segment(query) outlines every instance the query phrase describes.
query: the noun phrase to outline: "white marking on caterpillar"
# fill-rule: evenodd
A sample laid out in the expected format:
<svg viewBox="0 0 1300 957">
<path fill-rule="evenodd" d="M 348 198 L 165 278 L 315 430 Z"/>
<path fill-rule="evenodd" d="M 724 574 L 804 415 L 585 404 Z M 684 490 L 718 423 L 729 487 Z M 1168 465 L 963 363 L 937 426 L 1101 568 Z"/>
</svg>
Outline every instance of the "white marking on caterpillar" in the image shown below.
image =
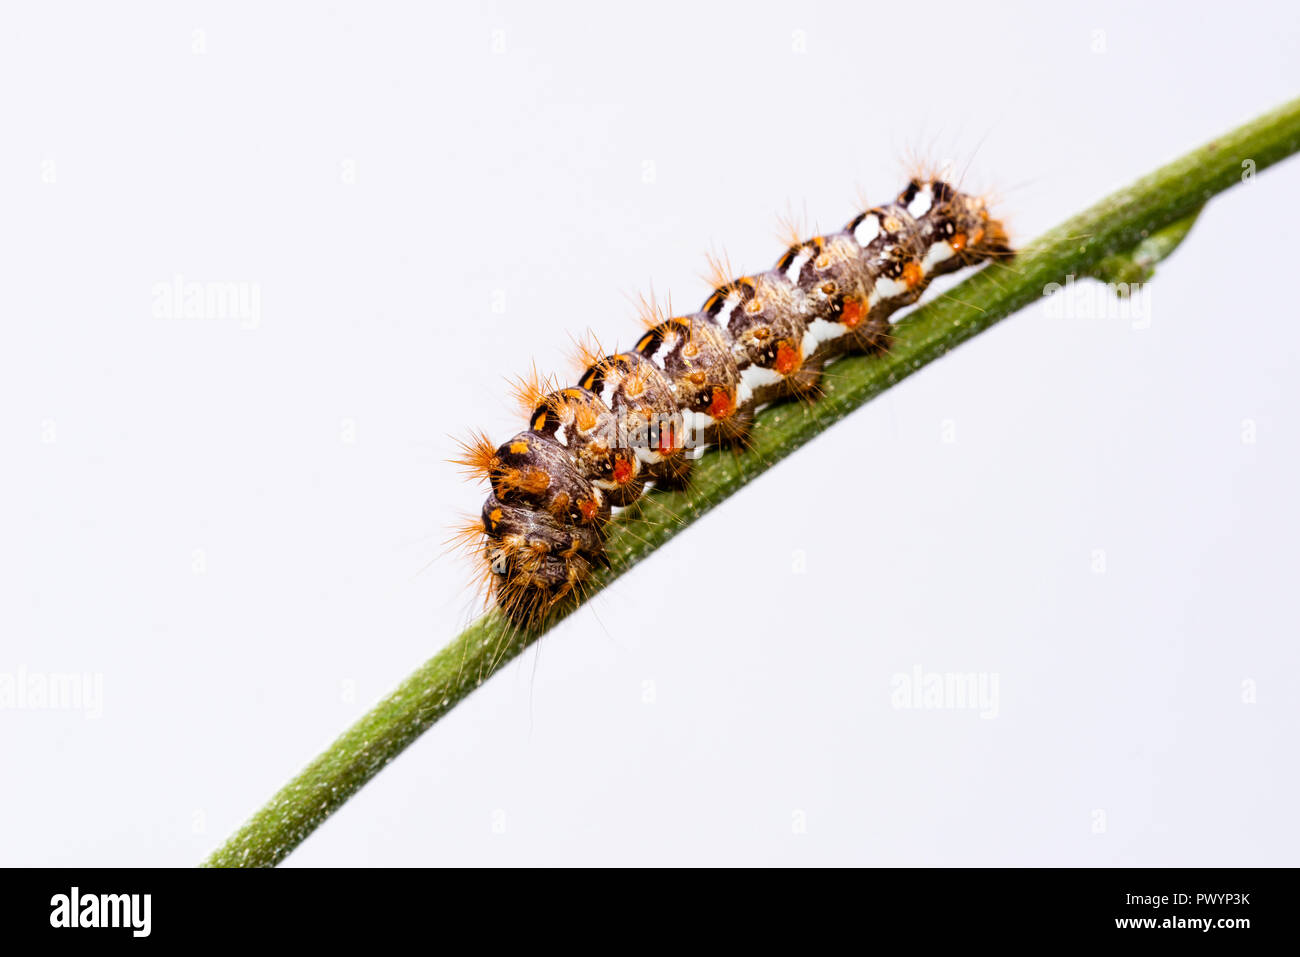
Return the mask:
<svg viewBox="0 0 1300 957">
<path fill-rule="evenodd" d="M 903 281 L 881 276 L 877 281 L 872 294 L 872 305 L 876 301 L 894 298 L 908 292 L 908 285 Z"/>
<path fill-rule="evenodd" d="M 665 335 L 658 349 L 650 356 L 650 360 L 653 365 L 662 370 L 666 369 L 666 357 L 676 345 L 677 341 L 675 333 Z"/>
<path fill-rule="evenodd" d="M 693 445 L 700 445 L 702 437 L 706 435 L 708 430 L 714 426 L 719 421 L 706 413 L 685 409 L 684 414 L 685 425 Z"/>
<path fill-rule="evenodd" d="M 865 248 L 881 234 L 881 226 L 878 217 L 874 214 L 868 214 L 862 220 L 854 231 L 854 238 L 861 247 Z"/>
<path fill-rule="evenodd" d="M 751 364 L 740 372 L 740 380 L 737 397 L 738 404 L 743 404 L 749 400 L 757 390 L 764 386 L 782 382 L 784 377 L 774 370 Z"/>
<path fill-rule="evenodd" d="M 600 397 L 607 407 L 613 408 L 613 398 L 617 391 L 617 384 L 612 381 L 608 377 L 604 380 L 601 392 L 599 393 Z"/>
<path fill-rule="evenodd" d="M 731 320 L 740 301 L 738 294 L 733 292 L 727 296 L 716 318 L 717 322 L 725 327 L 729 328 Z"/>
<path fill-rule="evenodd" d="M 933 270 L 935 266 L 951 258 L 956 252 L 947 241 L 941 241 L 933 244 L 926 254 L 922 262 L 922 270 L 928 274 Z"/>
<path fill-rule="evenodd" d="M 842 323 L 834 322 L 821 318 L 815 318 L 809 324 L 804 336 L 802 344 L 802 351 L 805 356 L 812 355 L 820 344 L 840 337 L 849 331 L 849 327 Z"/>
<path fill-rule="evenodd" d="M 925 188 L 919 189 L 912 201 L 906 208 L 909 214 L 915 218 L 919 218 L 929 211 L 933 205 L 933 199 L 931 190 L 928 185 Z"/>
<path fill-rule="evenodd" d="M 809 261 L 812 257 L 812 251 L 804 247 L 790 265 L 786 272 L 786 277 L 789 282 L 793 284 L 797 284 L 803 268 Z"/>
</svg>

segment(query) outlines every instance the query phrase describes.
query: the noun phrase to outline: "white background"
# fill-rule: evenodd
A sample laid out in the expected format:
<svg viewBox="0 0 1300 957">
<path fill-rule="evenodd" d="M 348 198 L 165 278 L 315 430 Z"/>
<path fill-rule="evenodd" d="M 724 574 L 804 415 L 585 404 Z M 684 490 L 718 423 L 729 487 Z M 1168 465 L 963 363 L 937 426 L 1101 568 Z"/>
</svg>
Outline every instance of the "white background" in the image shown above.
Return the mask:
<svg viewBox="0 0 1300 957">
<path fill-rule="evenodd" d="M 0 864 L 196 864 L 309 759 L 472 617 L 466 565 L 438 557 L 446 527 L 483 498 L 443 461 L 470 426 L 503 440 L 520 426 L 502 380 L 529 367 L 564 371 L 568 335 L 589 327 L 626 348 L 636 329 L 629 297 L 651 286 L 688 310 L 704 297 L 703 253 L 722 248 L 739 268 L 765 269 L 781 251 L 775 215 L 790 209 L 826 230 L 899 189 L 911 154 L 968 165 L 967 185 L 994 188 L 1016 238 L 1028 239 L 1145 172 L 1300 92 L 1297 7 L 1279 1 L 1223 15 L 1220 5 L 746 4 L 653 3 L 630 6 L 161 3 L 145 6 L 6 4 L 0 28 L 0 259 L 6 309 L 0 378 L 4 454 L 0 672 L 101 674 L 103 712 L 0 710 Z M 459 706 L 312 836 L 287 864 L 1295 864 L 1297 857 L 1297 410 L 1296 221 L 1300 161 L 1219 197 L 1151 288 L 1148 329 L 1125 318 L 1053 318 L 1039 303 L 866 406 L 672 542 Z M 892 678 L 914 669 L 998 675 L 998 713 L 894 708 Z M 155 285 L 185 281 L 251 283 L 261 297 L 257 320 L 156 318 Z M 674 593 L 673 616 L 646 616 L 642 597 Z"/>
</svg>

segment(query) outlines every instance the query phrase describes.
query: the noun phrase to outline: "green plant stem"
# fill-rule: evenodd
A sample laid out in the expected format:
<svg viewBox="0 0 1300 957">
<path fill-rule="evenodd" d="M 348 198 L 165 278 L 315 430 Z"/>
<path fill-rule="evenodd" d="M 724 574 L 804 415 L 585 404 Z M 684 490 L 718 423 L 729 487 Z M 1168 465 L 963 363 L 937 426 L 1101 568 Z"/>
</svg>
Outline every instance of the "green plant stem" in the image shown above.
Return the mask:
<svg viewBox="0 0 1300 957">
<path fill-rule="evenodd" d="M 1155 275 L 1155 266 L 1174 252 L 1184 240 L 1199 217 L 1202 207 L 1198 207 L 1193 213 L 1153 233 L 1130 250 L 1109 255 L 1100 260 L 1090 271 L 1091 276 L 1105 283 L 1117 285 L 1117 295 L 1126 296 L 1130 294 L 1132 286 L 1149 280 Z"/>
<path fill-rule="evenodd" d="M 991 265 L 902 321 L 888 355 L 842 359 L 826 382 L 824 397 L 814 404 L 788 403 L 770 407 L 757 417 L 753 448 L 742 455 L 709 452 L 697 463 L 689 493 L 651 492 L 611 523 L 607 549 L 612 566 L 593 581 L 586 597 L 604 587 L 728 496 L 873 397 L 1010 314 L 1042 297 L 1047 285 L 1094 273 L 1107 257 L 1128 257 L 1128 275 L 1142 275 L 1180 241 L 1207 199 L 1243 181 L 1247 167 L 1258 172 L 1300 149 L 1300 98 L 1218 138 L 1114 194 L 1032 242 L 1008 263 Z M 315 759 L 206 861 L 205 866 L 270 866 L 279 862 L 365 783 L 470 692 L 573 609 L 567 609 L 536 630 L 517 632 L 496 610 L 484 615 L 410 676 Z M 1101 272 L 1123 263 L 1114 258 Z"/>
</svg>

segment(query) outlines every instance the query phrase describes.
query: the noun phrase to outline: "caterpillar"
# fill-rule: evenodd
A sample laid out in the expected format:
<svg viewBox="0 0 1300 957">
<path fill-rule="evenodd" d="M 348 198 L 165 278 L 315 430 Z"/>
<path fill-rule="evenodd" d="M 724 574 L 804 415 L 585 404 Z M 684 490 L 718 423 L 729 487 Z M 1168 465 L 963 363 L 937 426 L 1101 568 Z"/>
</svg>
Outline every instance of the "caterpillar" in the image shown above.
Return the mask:
<svg viewBox="0 0 1300 957">
<path fill-rule="evenodd" d="M 497 447 L 483 434 L 464 442 L 457 462 L 491 486 L 481 513 L 462 532 L 463 542 L 477 552 L 489 595 L 512 621 L 525 625 L 540 619 L 604 565 L 604 530 L 615 509 L 633 504 L 649 486 L 686 487 L 695 458 L 709 444 L 744 448 L 759 408 L 790 397 L 814 400 L 827 362 L 841 355 L 887 350 L 894 312 L 916 301 L 935 277 L 1013 253 L 1003 223 L 992 217 L 984 197 L 963 193 L 939 176 L 916 175 L 892 202 L 863 211 L 838 232 L 792 242 L 771 270 L 734 279 L 720 261 L 711 261 L 713 290 L 697 313 L 672 317 L 643 299 L 645 331 L 631 350 L 609 355 L 581 346 L 583 372 L 576 385 L 559 388 L 535 375 L 516 384 L 517 395 L 531 412 L 527 428 Z"/>
</svg>

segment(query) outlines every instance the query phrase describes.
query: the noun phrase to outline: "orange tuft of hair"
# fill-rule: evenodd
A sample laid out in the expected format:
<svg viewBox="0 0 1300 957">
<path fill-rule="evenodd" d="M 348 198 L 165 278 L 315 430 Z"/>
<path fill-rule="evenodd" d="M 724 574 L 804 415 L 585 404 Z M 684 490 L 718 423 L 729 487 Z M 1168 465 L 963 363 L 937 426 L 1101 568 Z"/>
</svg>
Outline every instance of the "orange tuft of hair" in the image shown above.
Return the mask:
<svg viewBox="0 0 1300 957">
<path fill-rule="evenodd" d="M 710 285 L 710 289 L 717 290 L 729 286 L 734 280 L 736 275 L 725 253 L 706 253 L 707 270 L 703 277 Z"/>
<path fill-rule="evenodd" d="M 528 373 L 508 380 L 510 391 L 513 399 L 525 414 L 530 414 L 540 406 L 546 397 L 557 390 L 558 386 L 555 379 L 551 376 L 541 374 L 534 363 Z"/>
<path fill-rule="evenodd" d="M 956 188 L 960 188 L 959 183 L 954 181 L 960 178 L 953 159 L 935 159 L 936 151 L 934 143 L 924 149 L 910 148 L 904 151 L 902 164 L 904 173 L 909 181 L 930 182 L 941 180 Z"/>
<path fill-rule="evenodd" d="M 569 357 L 582 373 L 596 365 L 609 354 L 591 331 L 587 330 L 582 336 L 576 338 L 570 335 L 572 346 Z"/>
<path fill-rule="evenodd" d="M 777 237 L 785 249 L 800 245 L 804 241 L 803 237 L 807 234 L 806 214 L 796 214 L 792 209 L 788 209 L 786 213 L 777 216 Z"/>
<path fill-rule="evenodd" d="M 470 590 L 485 610 L 491 600 L 493 573 L 484 553 L 489 537 L 485 531 L 481 517 L 463 513 L 449 530 L 451 534 L 443 541 L 444 554 L 457 554 L 469 560 L 473 569 Z"/>
<path fill-rule="evenodd" d="M 450 534 L 442 543 L 448 550 L 468 553 L 476 558 L 481 549 L 486 543 L 488 537 L 485 531 L 481 517 L 463 513 L 450 528 Z"/>
<path fill-rule="evenodd" d="M 637 398 L 644 393 L 649 383 L 649 374 L 646 364 L 639 363 L 623 380 L 622 387 L 625 395 L 629 398 Z"/>
<path fill-rule="evenodd" d="M 979 195 L 980 213 L 981 219 L 984 223 L 984 235 L 972 240 L 974 244 L 983 254 L 992 258 L 1006 258 L 1014 254 L 1014 247 L 1010 234 L 1010 230 L 1005 216 L 993 217 L 991 211 L 992 207 L 998 204 L 998 199 L 991 191 Z"/>
<path fill-rule="evenodd" d="M 496 447 L 485 433 L 477 431 L 470 434 L 468 438 L 456 440 L 460 450 L 459 454 L 448 461 L 459 466 L 461 470 L 477 479 L 489 479 L 497 466 Z"/>
<path fill-rule="evenodd" d="M 671 298 L 667 299 L 664 307 L 660 306 L 652 289 L 648 294 L 643 293 L 638 294 L 636 303 L 639 323 L 647 330 L 653 329 L 669 319 L 672 314 Z"/>
</svg>

